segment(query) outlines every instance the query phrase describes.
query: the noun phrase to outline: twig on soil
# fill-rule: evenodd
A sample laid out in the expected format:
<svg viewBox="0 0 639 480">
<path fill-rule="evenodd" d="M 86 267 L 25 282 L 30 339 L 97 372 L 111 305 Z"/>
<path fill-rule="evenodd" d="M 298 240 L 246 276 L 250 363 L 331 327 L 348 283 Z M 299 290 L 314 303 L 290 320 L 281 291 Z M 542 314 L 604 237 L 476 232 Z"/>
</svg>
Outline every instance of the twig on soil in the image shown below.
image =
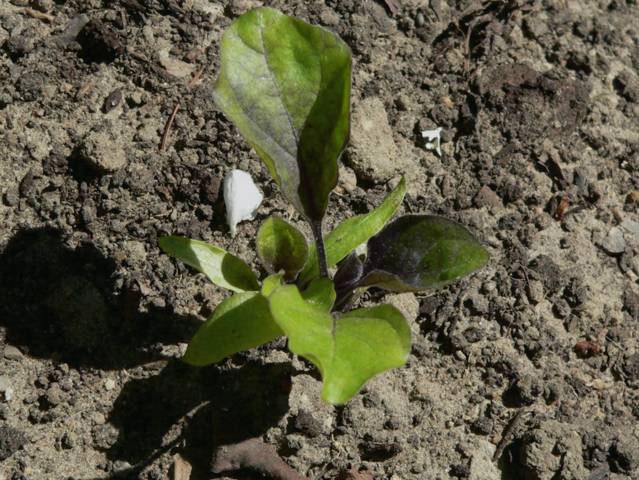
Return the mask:
<svg viewBox="0 0 639 480">
<path fill-rule="evenodd" d="M 401 7 L 397 0 L 383 0 L 383 2 L 385 6 L 389 13 L 393 16 L 399 11 Z"/>
<path fill-rule="evenodd" d="M 212 465 L 212 471 L 217 474 L 236 470 L 249 469 L 276 480 L 308 480 L 307 478 L 300 475 L 282 460 L 274 447 L 265 443 L 261 440 L 257 438 L 253 438 L 234 444 L 220 447 L 215 454 Z"/>
<path fill-rule="evenodd" d="M 168 140 L 175 118 L 180 107 L 179 101 L 173 109 L 166 123 L 164 130 L 159 148 L 159 151 L 162 152 L 165 150 Z"/>
<path fill-rule="evenodd" d="M 44 21 L 48 23 L 53 23 L 55 19 L 56 18 L 50 15 L 30 8 L 27 8 L 22 11 L 26 14 L 26 15 L 39 20 Z"/>
<path fill-rule="evenodd" d="M 499 461 L 505 449 L 508 444 L 513 438 L 519 426 L 522 422 L 524 414 L 528 413 L 528 409 L 520 409 L 515 415 L 508 425 L 504 431 L 493 456 L 493 462 Z"/>
</svg>

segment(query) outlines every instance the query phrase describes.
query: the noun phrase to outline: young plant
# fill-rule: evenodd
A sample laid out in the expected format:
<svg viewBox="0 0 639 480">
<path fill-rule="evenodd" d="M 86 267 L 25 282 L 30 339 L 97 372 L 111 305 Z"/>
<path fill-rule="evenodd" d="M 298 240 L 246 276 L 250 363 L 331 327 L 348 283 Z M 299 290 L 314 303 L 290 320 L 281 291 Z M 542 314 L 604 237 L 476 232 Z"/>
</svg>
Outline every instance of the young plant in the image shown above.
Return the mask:
<svg viewBox="0 0 639 480">
<path fill-rule="evenodd" d="M 440 217 L 424 215 L 405 215 L 388 224 L 403 201 L 405 193 L 404 179 L 372 212 L 347 219 L 324 237 L 321 226 L 331 192 L 337 182 L 338 160 L 348 141 L 350 125 L 351 54 L 346 44 L 331 32 L 268 8 L 258 8 L 238 17 L 224 34 L 221 45 L 221 67 L 214 91 L 214 99 L 262 159 L 281 190 L 310 225 L 314 239 L 310 246 L 302 233 L 281 218 L 269 217 L 258 231 L 256 242 L 258 256 L 270 274 L 260 282 L 246 263 L 218 247 L 187 238 L 167 237 L 160 239 L 160 248 L 206 275 L 214 283 L 235 293 L 221 303 L 191 340 L 183 360 L 197 367 L 217 362 L 233 354 L 287 336 L 289 349 L 316 365 L 323 379 L 323 399 L 334 404 L 344 404 L 373 376 L 405 363 L 411 347 L 410 328 L 401 313 L 391 304 L 347 311 L 357 295 L 371 286 L 398 292 L 417 291 L 444 286 L 484 266 L 489 254 L 464 227 Z M 367 242 L 367 253 L 362 259 L 353 252 L 357 247 Z M 333 280 L 328 270 L 338 266 Z"/>
</svg>

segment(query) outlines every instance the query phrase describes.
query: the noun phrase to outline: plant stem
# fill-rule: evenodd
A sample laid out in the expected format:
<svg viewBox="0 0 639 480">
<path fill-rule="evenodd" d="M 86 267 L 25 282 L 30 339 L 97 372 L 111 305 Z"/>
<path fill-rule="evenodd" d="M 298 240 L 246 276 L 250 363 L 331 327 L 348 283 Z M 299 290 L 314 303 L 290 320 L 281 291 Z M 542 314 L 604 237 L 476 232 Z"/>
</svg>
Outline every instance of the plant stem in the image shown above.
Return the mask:
<svg viewBox="0 0 639 480">
<path fill-rule="evenodd" d="M 328 278 L 328 270 L 325 250 L 322 232 L 322 224 L 321 220 L 313 220 L 310 222 L 316 246 L 318 260 L 320 273 L 320 277 Z"/>
</svg>

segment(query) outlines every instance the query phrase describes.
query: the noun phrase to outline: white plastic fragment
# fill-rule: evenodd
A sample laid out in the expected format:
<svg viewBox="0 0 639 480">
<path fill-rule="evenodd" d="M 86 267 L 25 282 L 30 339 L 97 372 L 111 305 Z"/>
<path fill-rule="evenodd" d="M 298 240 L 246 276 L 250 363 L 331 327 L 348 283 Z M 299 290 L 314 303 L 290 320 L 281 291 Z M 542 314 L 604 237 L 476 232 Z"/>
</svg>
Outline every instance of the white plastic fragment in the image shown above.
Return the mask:
<svg viewBox="0 0 639 480">
<path fill-rule="evenodd" d="M 440 157 L 441 155 L 441 137 L 442 127 L 437 128 L 432 130 L 425 130 L 421 132 L 421 136 L 425 141 L 425 148 L 429 150 L 435 150 Z"/>
<path fill-rule="evenodd" d="M 235 237 L 237 224 L 245 220 L 252 220 L 263 199 L 263 195 L 257 187 L 249 173 L 238 169 L 234 169 L 227 174 L 224 181 L 224 198 L 226 209 L 227 222 L 229 226 L 231 235 Z"/>
</svg>

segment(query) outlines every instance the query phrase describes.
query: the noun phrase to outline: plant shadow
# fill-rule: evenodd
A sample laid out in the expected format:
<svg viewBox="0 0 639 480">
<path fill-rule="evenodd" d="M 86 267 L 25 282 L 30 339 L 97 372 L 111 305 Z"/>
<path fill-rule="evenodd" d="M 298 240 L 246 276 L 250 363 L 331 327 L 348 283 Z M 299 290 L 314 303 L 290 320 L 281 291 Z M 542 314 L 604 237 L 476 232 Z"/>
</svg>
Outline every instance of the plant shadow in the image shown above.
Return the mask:
<svg viewBox="0 0 639 480">
<path fill-rule="evenodd" d="M 152 352 L 154 344 L 186 342 L 197 328 L 198 319 L 191 317 L 180 317 L 169 309 L 153 309 L 142 314 L 138 310 L 142 295 L 136 285 L 125 287 L 116 293 L 114 286 L 115 261 L 104 257 L 90 242 L 73 249 L 65 244 L 62 233 L 55 229 L 39 228 L 20 231 L 12 238 L 0 254 L 0 326 L 6 330 L 6 343 L 17 346 L 30 356 L 68 363 L 72 367 L 91 367 L 105 370 L 127 368 L 160 359 L 160 355 Z"/>
<path fill-rule="evenodd" d="M 212 454 L 216 447 L 263 435 L 271 427 L 277 424 L 288 410 L 291 367 L 289 363 L 263 365 L 251 362 L 238 368 L 224 369 L 217 367 L 195 368 L 178 361 L 170 361 L 156 377 L 131 380 L 124 388 L 114 405 L 109 421 L 118 431 L 118 438 L 106 453 L 111 461 L 125 461 L 133 465 L 129 470 L 113 475 L 111 479 L 134 478 L 163 453 L 180 453 L 193 467 L 191 479 L 211 479 L 210 466 Z"/>
</svg>

